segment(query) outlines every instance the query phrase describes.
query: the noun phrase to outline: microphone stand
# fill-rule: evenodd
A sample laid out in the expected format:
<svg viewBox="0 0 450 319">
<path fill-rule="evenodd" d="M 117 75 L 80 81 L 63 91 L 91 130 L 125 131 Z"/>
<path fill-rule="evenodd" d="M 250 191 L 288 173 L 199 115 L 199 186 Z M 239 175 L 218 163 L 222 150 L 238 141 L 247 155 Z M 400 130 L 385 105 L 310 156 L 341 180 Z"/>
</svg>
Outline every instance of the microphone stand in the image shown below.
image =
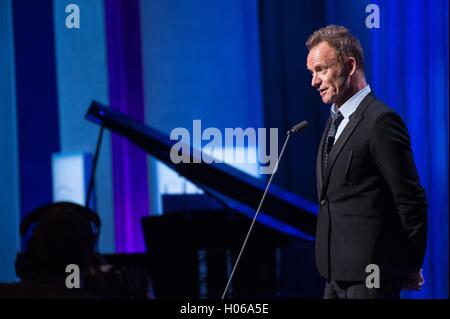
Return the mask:
<svg viewBox="0 0 450 319">
<path fill-rule="evenodd" d="M 223 300 L 225 296 L 233 277 L 236 269 L 238 265 L 243 252 L 245 248 L 251 232 L 254 226 L 256 220 L 261 208 L 264 201 L 269 188 L 274 176 L 278 169 L 278 165 L 284 153 L 287 144 L 291 135 L 297 133 L 304 128 L 309 124 L 305 121 L 304 121 L 294 126 L 291 130 L 287 131 L 287 135 L 283 146 L 280 154 L 278 158 L 273 172 L 272 173 L 265 190 L 253 219 L 250 227 L 248 231 L 245 239 L 233 268 L 224 291 L 221 298 Z"/>
</svg>

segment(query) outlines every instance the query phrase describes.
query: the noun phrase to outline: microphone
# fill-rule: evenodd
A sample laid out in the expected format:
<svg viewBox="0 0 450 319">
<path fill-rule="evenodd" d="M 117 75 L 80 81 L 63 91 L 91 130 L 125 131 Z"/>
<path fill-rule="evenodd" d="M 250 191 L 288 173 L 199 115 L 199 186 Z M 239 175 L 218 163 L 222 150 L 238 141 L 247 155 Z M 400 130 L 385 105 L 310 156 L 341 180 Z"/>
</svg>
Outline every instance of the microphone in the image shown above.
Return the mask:
<svg viewBox="0 0 450 319">
<path fill-rule="evenodd" d="M 274 169 L 271 175 L 258 207 L 254 217 L 253 218 L 252 222 L 240 251 L 229 278 L 221 298 L 223 300 L 225 297 L 228 289 L 240 260 L 242 254 L 245 248 L 246 244 L 251 232 L 264 201 L 274 176 L 278 169 L 278 165 L 282 157 L 291 134 L 296 134 L 308 126 L 308 121 L 303 121 L 293 126 L 288 132 L 287 130 L 287 135 L 283 146 L 280 154 L 278 158 Z"/>
<path fill-rule="evenodd" d="M 296 134 L 298 133 L 309 125 L 310 124 L 306 121 L 302 121 L 291 128 L 287 133 L 288 135 L 291 134 Z"/>
</svg>

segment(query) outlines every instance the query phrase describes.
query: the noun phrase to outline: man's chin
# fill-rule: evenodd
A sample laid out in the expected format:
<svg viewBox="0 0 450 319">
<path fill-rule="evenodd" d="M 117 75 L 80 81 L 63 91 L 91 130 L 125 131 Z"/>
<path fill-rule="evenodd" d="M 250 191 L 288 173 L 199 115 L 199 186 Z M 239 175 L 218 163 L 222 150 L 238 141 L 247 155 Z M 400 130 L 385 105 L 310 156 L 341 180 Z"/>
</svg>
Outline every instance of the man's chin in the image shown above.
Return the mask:
<svg viewBox="0 0 450 319">
<path fill-rule="evenodd" d="M 323 103 L 326 104 L 332 104 L 332 101 L 330 99 L 323 97 L 325 98 L 322 98 Z"/>
<path fill-rule="evenodd" d="M 336 102 L 336 100 L 335 96 L 333 96 L 329 97 L 325 95 L 325 96 L 322 97 L 322 102 L 325 104 L 332 104 Z"/>
</svg>

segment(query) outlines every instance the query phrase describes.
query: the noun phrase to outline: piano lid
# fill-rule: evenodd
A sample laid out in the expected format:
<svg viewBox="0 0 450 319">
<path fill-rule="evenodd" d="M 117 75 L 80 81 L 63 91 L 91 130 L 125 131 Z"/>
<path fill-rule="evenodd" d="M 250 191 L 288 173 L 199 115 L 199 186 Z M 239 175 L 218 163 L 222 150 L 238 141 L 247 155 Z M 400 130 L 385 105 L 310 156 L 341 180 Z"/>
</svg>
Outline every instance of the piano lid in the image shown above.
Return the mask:
<svg viewBox="0 0 450 319">
<path fill-rule="evenodd" d="M 196 151 L 189 144 L 190 154 L 190 162 L 176 164 L 171 161 L 170 152 L 173 145 L 180 141 L 170 140 L 170 137 L 122 113 L 112 109 L 93 100 L 90 106 L 85 118 L 118 134 L 125 137 L 162 162 L 210 194 L 218 198 L 229 207 L 249 217 L 253 218 L 266 186 L 266 181 L 252 176 L 224 163 L 217 163 L 213 161 L 209 164 L 204 161 L 199 160 L 201 155 L 205 159 L 206 155 Z M 257 220 L 258 221 L 278 230 L 306 240 L 313 240 L 315 234 L 317 205 L 294 194 L 276 185 L 272 184 L 269 189 Z"/>
</svg>

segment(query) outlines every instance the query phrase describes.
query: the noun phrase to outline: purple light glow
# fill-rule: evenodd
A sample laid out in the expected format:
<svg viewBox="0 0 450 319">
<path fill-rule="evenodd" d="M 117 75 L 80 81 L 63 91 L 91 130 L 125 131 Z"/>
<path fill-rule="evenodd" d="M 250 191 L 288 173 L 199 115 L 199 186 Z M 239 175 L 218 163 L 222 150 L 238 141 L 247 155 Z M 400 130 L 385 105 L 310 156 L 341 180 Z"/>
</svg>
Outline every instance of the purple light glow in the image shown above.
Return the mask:
<svg viewBox="0 0 450 319">
<path fill-rule="evenodd" d="M 105 10 L 106 16 L 110 102 L 112 108 L 144 122 L 145 118 L 144 107 L 141 60 L 139 6 L 139 0 L 105 0 Z M 139 148 L 122 137 L 112 134 L 112 150 L 113 168 L 116 253 L 132 253 L 145 251 L 141 222 L 141 218 L 149 213 L 146 153 Z"/>
</svg>

